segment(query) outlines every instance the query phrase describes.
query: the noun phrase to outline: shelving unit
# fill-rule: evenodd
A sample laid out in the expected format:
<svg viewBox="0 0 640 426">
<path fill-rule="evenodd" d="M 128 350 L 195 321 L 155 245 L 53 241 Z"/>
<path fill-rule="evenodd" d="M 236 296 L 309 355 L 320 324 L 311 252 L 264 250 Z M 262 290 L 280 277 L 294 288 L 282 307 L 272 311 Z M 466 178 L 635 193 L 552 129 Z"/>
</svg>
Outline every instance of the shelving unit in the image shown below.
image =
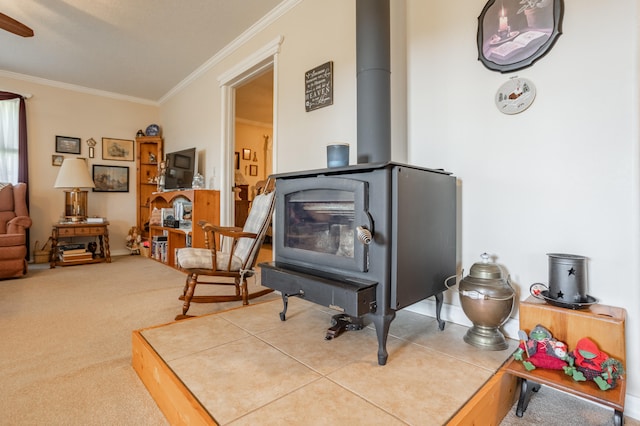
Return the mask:
<svg viewBox="0 0 640 426">
<path fill-rule="evenodd" d="M 136 138 L 137 149 L 136 150 L 136 225 L 140 230 L 142 239 L 146 241 L 149 237 L 149 233 L 145 228 L 145 223 L 149 222 L 150 202 L 152 195 L 157 189 L 158 164 L 163 160 L 163 139 L 159 136 L 146 136 Z"/>
<path fill-rule="evenodd" d="M 190 229 L 180 229 L 154 225 L 150 226 L 149 239 L 151 240 L 156 236 L 167 235 L 167 244 L 166 257 L 163 262 L 170 266 L 175 267 L 175 250 L 179 248 L 186 247 L 188 239 L 190 238 L 192 247 L 204 248 L 204 233 L 200 231 L 197 225 L 199 221 L 204 220 L 216 225 L 220 225 L 220 192 L 216 190 L 198 189 L 192 190 L 160 192 L 151 193 L 149 206 L 146 214 L 149 218 L 154 208 L 160 209 L 173 207 L 174 202 L 185 199 L 192 203 L 192 225 L 196 227 L 195 232 Z"/>
<path fill-rule="evenodd" d="M 520 329 L 528 333 L 538 324 L 545 326 L 556 339 L 567 344 L 570 350 L 575 348 L 577 341 L 584 337 L 589 337 L 605 352 L 611 357 L 620 361 L 626 366 L 626 354 L 625 331 L 626 309 L 600 304 L 595 304 L 584 310 L 574 310 L 550 305 L 531 296 L 520 303 Z M 615 388 L 606 391 L 600 390 L 596 384 L 590 381 L 580 382 L 574 380 L 562 371 L 539 368 L 528 372 L 520 362 L 512 359 L 501 370 L 518 378 L 520 394 L 516 415 L 522 417 L 527 407 L 531 393 L 537 391 L 542 384 L 608 407 L 614 409 L 614 425 L 622 425 L 626 391 L 626 380 L 621 378 Z"/>
<path fill-rule="evenodd" d="M 57 223 L 52 225 L 52 244 L 50 254 L 50 268 L 54 268 L 57 266 L 64 266 L 84 264 L 104 262 L 111 263 L 111 258 L 109 244 L 108 222 L 98 224 L 78 223 Z M 71 239 L 76 238 L 92 238 L 97 237 L 99 242 L 98 247 L 99 251 L 94 258 L 78 261 L 64 261 L 59 258 L 58 244 L 60 239 Z"/>
</svg>

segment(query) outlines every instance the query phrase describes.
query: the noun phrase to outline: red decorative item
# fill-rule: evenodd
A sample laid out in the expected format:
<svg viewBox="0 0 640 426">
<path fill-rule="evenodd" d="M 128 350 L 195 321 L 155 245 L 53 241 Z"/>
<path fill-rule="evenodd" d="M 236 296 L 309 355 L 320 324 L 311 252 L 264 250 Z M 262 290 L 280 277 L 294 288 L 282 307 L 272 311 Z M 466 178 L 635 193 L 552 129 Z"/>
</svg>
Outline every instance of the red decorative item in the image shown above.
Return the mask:
<svg viewBox="0 0 640 426">
<path fill-rule="evenodd" d="M 624 373 L 624 369 L 620 361 L 611 358 L 604 352 L 599 349 L 596 343 L 586 337 L 579 340 L 571 354 L 574 359 L 574 363 L 575 369 L 583 374 L 585 379 L 595 381 L 602 390 L 610 389 L 616 386 L 616 382 Z"/>
<path fill-rule="evenodd" d="M 543 326 L 538 324 L 530 333 L 526 341 L 521 341 L 519 348 L 514 354 L 515 358 L 522 361 L 528 371 L 536 368 L 540 368 L 557 370 L 561 370 L 568 365 L 567 358 L 567 346 L 565 343 L 553 338 L 551 332 Z M 522 339 L 527 338 L 525 333 Z"/>
</svg>

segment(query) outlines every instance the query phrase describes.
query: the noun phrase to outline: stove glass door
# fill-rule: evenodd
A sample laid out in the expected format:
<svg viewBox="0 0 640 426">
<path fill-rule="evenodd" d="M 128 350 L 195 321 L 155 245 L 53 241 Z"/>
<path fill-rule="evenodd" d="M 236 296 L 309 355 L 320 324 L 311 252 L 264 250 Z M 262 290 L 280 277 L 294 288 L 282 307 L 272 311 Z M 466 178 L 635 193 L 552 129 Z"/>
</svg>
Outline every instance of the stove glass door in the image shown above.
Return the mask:
<svg viewBox="0 0 640 426">
<path fill-rule="evenodd" d="M 311 263 L 314 268 L 341 269 L 366 271 L 366 247 L 356 239 L 356 226 L 369 225 L 365 196 L 367 186 L 366 182 L 342 178 L 319 178 L 313 179 L 287 180 L 277 183 L 279 193 L 283 194 L 276 208 L 277 219 L 281 225 L 281 245 L 276 248 L 276 260 L 279 253 L 289 261 L 307 266 Z M 316 182 L 310 185 L 310 181 Z"/>
</svg>

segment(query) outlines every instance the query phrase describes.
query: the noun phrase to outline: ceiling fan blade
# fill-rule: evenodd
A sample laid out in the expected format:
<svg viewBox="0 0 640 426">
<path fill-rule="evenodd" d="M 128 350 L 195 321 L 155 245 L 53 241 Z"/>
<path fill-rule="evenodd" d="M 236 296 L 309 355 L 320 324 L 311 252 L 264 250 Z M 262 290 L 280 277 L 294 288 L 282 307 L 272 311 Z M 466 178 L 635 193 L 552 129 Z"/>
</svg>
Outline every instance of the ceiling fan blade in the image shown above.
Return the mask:
<svg viewBox="0 0 640 426">
<path fill-rule="evenodd" d="M 4 14 L 0 13 L 0 28 L 20 36 L 25 37 L 32 37 L 34 34 L 33 30 L 25 25 Z"/>
</svg>

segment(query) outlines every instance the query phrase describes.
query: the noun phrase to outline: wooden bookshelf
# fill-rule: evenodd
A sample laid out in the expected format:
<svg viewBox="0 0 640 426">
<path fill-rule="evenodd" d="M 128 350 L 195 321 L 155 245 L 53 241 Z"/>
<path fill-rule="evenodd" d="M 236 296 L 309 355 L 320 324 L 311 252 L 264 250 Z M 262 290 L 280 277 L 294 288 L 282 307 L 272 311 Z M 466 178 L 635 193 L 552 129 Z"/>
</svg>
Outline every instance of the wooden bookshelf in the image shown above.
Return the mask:
<svg viewBox="0 0 640 426">
<path fill-rule="evenodd" d="M 161 137 L 157 136 L 147 136 L 136 138 L 136 224 L 140 231 L 140 234 L 143 240 L 148 239 L 149 233 L 145 227 L 149 220 L 149 207 L 152 194 L 157 191 L 157 182 L 159 162 L 163 161 L 163 141 Z"/>
<path fill-rule="evenodd" d="M 148 215 L 150 218 L 152 210 L 173 207 L 175 202 L 186 200 L 192 204 L 192 210 L 191 214 L 192 228 L 175 228 L 156 225 L 150 225 L 149 238 L 151 240 L 156 236 L 167 235 L 167 254 L 164 263 L 175 268 L 175 250 L 179 248 L 186 247 L 190 239 L 192 247 L 204 248 L 204 233 L 200 231 L 196 224 L 203 219 L 214 224 L 220 225 L 220 192 L 216 190 L 198 189 L 193 190 L 158 192 L 151 193 Z M 195 232 L 192 231 L 195 225 Z"/>
</svg>

